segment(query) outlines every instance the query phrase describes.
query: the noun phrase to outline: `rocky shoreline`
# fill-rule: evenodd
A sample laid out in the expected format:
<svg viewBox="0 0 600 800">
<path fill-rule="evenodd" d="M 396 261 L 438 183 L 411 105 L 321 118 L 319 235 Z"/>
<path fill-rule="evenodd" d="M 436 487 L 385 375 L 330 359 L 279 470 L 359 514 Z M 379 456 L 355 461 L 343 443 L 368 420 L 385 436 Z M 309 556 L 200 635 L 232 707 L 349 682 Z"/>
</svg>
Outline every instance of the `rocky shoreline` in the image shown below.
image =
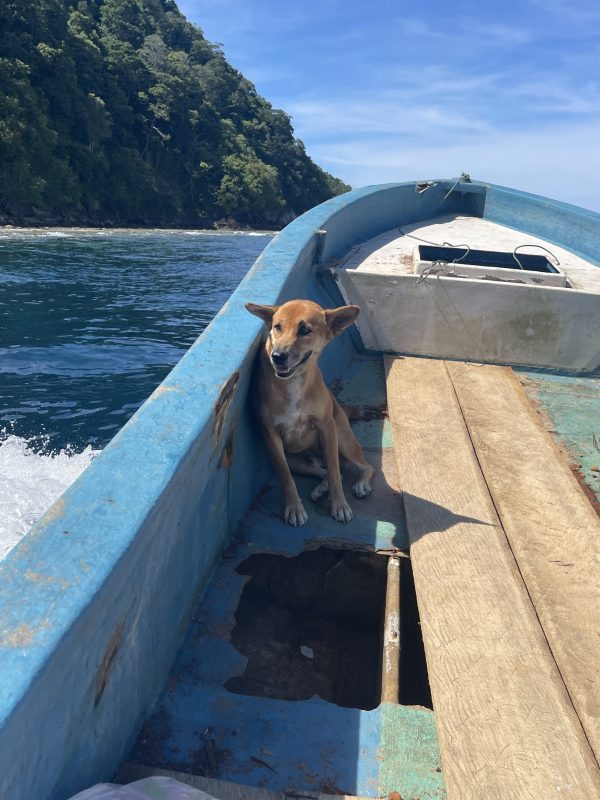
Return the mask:
<svg viewBox="0 0 600 800">
<path fill-rule="evenodd" d="M 280 230 L 292 221 L 296 215 L 291 212 L 284 213 L 276 220 L 269 220 L 266 227 L 254 226 L 237 220 L 233 217 L 226 217 L 213 220 L 207 219 L 184 219 L 180 221 L 170 220 L 161 221 L 142 219 L 129 220 L 66 215 L 55 216 L 40 211 L 34 215 L 27 215 L 16 217 L 0 212 L 0 230 L 22 229 L 33 230 L 45 229 L 60 230 L 76 229 L 147 230 L 163 230 L 167 231 L 188 230 L 205 230 L 230 232 L 231 231 L 275 231 Z"/>
<path fill-rule="evenodd" d="M 79 235 L 109 233 L 142 233 L 171 235 L 179 233 L 220 234 L 225 235 L 230 234 L 253 235 L 275 235 L 277 230 L 272 228 L 266 229 L 234 224 L 217 226 L 211 228 L 199 227 L 160 227 L 148 225 L 130 226 L 112 225 L 88 225 L 40 224 L 36 225 L 28 224 L 4 224 L 0 221 L 0 237 L 12 234 L 30 235 L 49 233 Z"/>
</svg>

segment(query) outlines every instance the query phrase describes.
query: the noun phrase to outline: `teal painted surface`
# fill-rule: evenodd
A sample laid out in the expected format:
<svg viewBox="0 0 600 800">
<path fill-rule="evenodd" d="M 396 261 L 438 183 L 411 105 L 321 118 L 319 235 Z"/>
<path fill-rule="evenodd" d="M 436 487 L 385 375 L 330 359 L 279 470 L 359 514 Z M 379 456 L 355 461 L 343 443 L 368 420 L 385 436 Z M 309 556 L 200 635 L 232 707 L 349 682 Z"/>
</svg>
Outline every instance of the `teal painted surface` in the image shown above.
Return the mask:
<svg viewBox="0 0 600 800">
<path fill-rule="evenodd" d="M 573 466 L 578 471 L 593 494 L 600 502 L 600 377 L 577 377 L 545 373 L 520 371 L 525 389 L 532 399 L 540 404 L 549 423 L 550 431 L 567 453 Z"/>
<path fill-rule="evenodd" d="M 387 418 L 382 419 L 366 420 L 358 421 L 354 427 L 355 432 L 362 447 L 374 449 L 378 447 L 392 448 L 392 434 L 390 422 Z"/>
<path fill-rule="evenodd" d="M 380 717 L 379 750 L 380 764 L 378 778 L 378 795 L 384 796 L 396 790 L 402 798 L 417 798 L 425 800 L 446 798 L 445 784 L 442 772 L 434 714 L 426 709 L 409 708 L 397 705 L 383 704 L 379 707 Z"/>
<path fill-rule="evenodd" d="M 448 213 L 481 213 L 483 206 L 490 219 L 510 224 L 518 217 L 533 234 L 547 228 L 541 219 L 548 212 L 556 240 L 589 257 L 599 243 L 598 216 L 486 184 L 455 186 L 455 181 L 442 181 L 420 196 L 412 183 L 370 187 L 331 200 L 300 217 L 272 241 L 243 282 L 193 347 L 96 461 L 0 565 L 0 797 L 34 800 L 62 800 L 85 786 L 109 778 L 130 745 L 149 705 L 155 700 L 187 628 L 193 610 L 233 532 L 270 471 L 245 407 L 250 367 L 262 324 L 243 310 L 245 301 L 275 303 L 300 295 L 334 306 L 335 293 L 316 276 L 317 230 L 326 229 L 323 260 L 339 256 L 354 244 L 400 224 Z M 321 361 L 329 381 L 341 377 L 354 352 L 352 339 L 345 335 L 329 347 Z M 400 539 L 403 532 L 362 523 L 347 530 L 373 542 Z M 385 424 L 359 433 L 388 443 Z M 289 528 L 277 532 L 274 517 L 269 535 L 295 539 Z M 231 468 L 221 466 L 224 446 L 232 445 Z M 321 523 L 314 516 L 316 536 Z M 565 214 L 569 224 L 558 224 Z"/>
</svg>

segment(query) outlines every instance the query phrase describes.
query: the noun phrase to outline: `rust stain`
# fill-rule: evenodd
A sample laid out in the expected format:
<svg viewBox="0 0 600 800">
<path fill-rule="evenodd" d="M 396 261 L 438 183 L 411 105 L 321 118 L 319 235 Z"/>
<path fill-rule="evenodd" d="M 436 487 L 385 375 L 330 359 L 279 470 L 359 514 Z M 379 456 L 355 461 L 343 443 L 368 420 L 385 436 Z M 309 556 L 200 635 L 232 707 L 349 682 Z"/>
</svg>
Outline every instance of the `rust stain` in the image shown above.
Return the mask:
<svg viewBox="0 0 600 800">
<path fill-rule="evenodd" d="M 239 381 L 240 375 L 239 371 L 235 371 L 230 377 L 225 384 L 214 407 L 214 415 L 215 419 L 214 426 L 215 451 L 219 448 L 221 443 L 229 410 L 231 406 Z"/>
<path fill-rule="evenodd" d="M 570 468 L 580 487 L 586 496 L 588 500 L 600 518 L 600 502 L 591 488 L 587 483 L 585 478 L 579 468 L 581 465 L 569 463 Z"/>
<path fill-rule="evenodd" d="M 229 470 L 233 462 L 233 431 L 231 431 L 226 444 L 222 452 L 221 456 L 221 460 L 220 464 L 223 469 Z"/>
<path fill-rule="evenodd" d="M 95 687 L 94 708 L 98 705 L 106 688 L 115 659 L 123 640 L 124 628 L 124 623 L 120 621 L 117 625 L 111 637 L 96 676 Z"/>
</svg>

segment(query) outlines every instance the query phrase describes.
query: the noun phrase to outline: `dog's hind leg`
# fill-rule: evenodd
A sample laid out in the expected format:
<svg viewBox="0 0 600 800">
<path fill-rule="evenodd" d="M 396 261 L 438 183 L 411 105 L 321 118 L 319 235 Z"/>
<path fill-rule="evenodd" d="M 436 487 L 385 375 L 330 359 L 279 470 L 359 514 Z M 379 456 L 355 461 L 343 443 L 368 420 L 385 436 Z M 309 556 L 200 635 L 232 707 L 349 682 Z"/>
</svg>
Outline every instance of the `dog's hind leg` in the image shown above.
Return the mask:
<svg viewBox="0 0 600 800">
<path fill-rule="evenodd" d="M 303 475 L 309 475 L 318 477 L 322 479 L 327 477 L 327 470 L 316 460 L 308 459 L 299 455 L 286 453 L 287 462 L 292 472 Z"/>
<path fill-rule="evenodd" d="M 339 453 L 347 460 L 354 464 L 359 469 L 359 477 L 353 486 L 353 492 L 356 497 L 363 498 L 372 492 L 371 482 L 374 474 L 374 469 L 365 459 L 361 447 L 352 430 L 347 415 L 334 397 L 334 416 L 338 437 Z"/>
<path fill-rule="evenodd" d="M 291 454 L 287 454 L 287 460 L 291 470 L 298 474 L 315 476 L 321 478 L 321 482 L 315 488 L 311 493 L 311 500 L 316 501 L 329 492 L 329 486 L 327 476 L 327 471 L 318 459 L 314 458 L 307 459 L 297 455 Z"/>
</svg>

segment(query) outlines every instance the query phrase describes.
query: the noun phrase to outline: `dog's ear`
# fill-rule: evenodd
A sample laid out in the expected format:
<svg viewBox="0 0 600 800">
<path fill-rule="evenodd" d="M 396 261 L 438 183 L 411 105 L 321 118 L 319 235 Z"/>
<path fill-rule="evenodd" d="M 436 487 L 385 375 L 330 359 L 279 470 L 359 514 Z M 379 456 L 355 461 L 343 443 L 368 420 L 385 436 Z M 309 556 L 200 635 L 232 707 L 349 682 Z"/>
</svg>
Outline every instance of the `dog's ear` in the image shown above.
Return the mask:
<svg viewBox="0 0 600 800">
<path fill-rule="evenodd" d="M 360 311 L 359 306 L 353 305 L 347 305 L 333 309 L 329 309 L 325 311 L 326 322 L 333 335 L 336 336 L 341 333 L 355 321 Z"/>
<path fill-rule="evenodd" d="M 245 308 L 252 314 L 260 318 L 269 327 L 271 326 L 273 317 L 279 306 L 259 305 L 252 303 L 246 303 Z"/>
</svg>

